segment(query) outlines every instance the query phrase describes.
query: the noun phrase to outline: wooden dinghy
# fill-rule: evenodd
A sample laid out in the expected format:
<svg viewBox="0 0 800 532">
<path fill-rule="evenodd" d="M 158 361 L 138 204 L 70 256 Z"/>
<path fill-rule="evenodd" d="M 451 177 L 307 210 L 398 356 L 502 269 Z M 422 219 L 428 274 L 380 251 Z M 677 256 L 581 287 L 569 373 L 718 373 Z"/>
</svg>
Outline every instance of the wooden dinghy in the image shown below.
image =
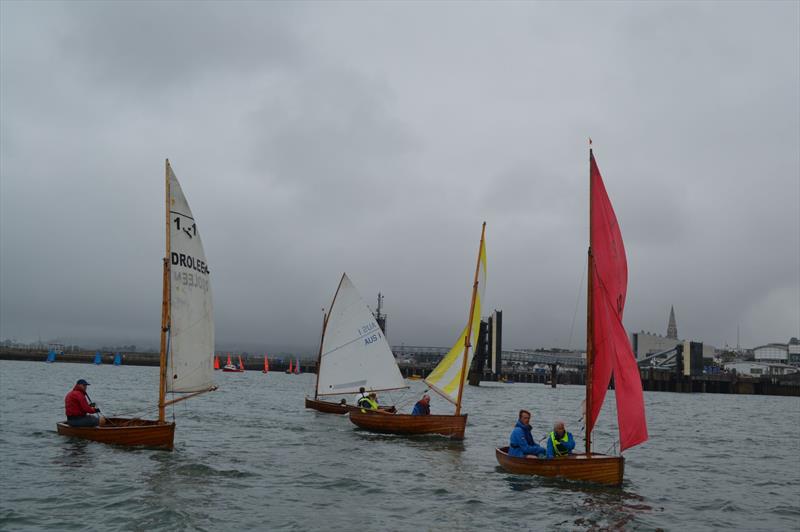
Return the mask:
<svg viewBox="0 0 800 532">
<path fill-rule="evenodd" d="M 380 412 L 361 410 L 350 412 L 350 421 L 359 427 L 373 432 L 408 435 L 438 434 L 457 440 L 463 440 L 467 418 L 467 414 L 461 414 L 462 396 L 466 377 L 474 352 L 471 348 L 470 339 L 478 335 L 486 278 L 485 221 L 482 228 L 467 325 L 454 345 L 425 380 L 426 384 L 445 399 L 455 405 L 455 413 L 451 415 L 421 415 L 397 414 L 389 415 Z"/>
<path fill-rule="evenodd" d="M 624 470 L 624 458 L 620 456 L 612 456 L 594 453 L 586 454 L 575 454 L 549 459 L 533 459 L 513 457 L 508 455 L 508 447 L 496 448 L 496 458 L 501 467 L 510 473 L 534 475 L 547 477 L 600 483 L 615 486 L 622 485 Z"/>
<path fill-rule="evenodd" d="M 343 273 L 328 312 L 324 315 L 318 357 L 314 398 L 305 397 L 305 407 L 325 413 L 343 414 L 360 408 L 355 405 L 343 405 L 338 402 L 324 401 L 322 397 L 350 395 L 366 392 L 378 392 L 408 388 L 403 379 L 391 350 L 381 328 L 346 273 Z M 381 410 L 395 412 L 394 406 L 378 406 Z"/>
<path fill-rule="evenodd" d="M 356 408 L 350 412 L 349 417 L 352 423 L 361 428 L 378 433 L 406 435 L 418 435 L 435 434 L 445 436 L 455 440 L 463 440 L 467 418 L 467 414 L 455 415 L 429 415 L 391 414 L 379 411 L 373 411 Z"/>
<path fill-rule="evenodd" d="M 91 427 L 72 427 L 65 422 L 57 423 L 57 432 L 61 435 L 105 443 L 126 446 L 137 446 L 172 450 L 173 446 L 175 427 L 175 422 L 160 422 L 153 420 L 148 420 L 124 418 L 107 418 L 107 424 L 103 426 Z"/>
<path fill-rule="evenodd" d="M 624 461 L 623 456 L 610 456 L 592 453 L 592 431 L 599 415 L 610 381 L 613 375 L 619 430 L 620 452 L 646 441 L 648 437 L 641 380 L 638 365 L 622 321 L 627 288 L 627 263 L 621 231 L 592 151 L 590 139 L 590 243 L 588 253 L 585 418 L 585 453 L 544 460 L 511 457 L 507 455 L 507 447 L 496 449 L 496 458 L 503 468 L 514 473 L 528 474 L 620 485 L 623 479 Z"/>
<path fill-rule="evenodd" d="M 111 444 L 153 447 L 172 450 L 176 423 L 166 421 L 165 416 L 167 406 L 216 389 L 213 383 L 214 339 L 213 309 L 209 269 L 197 224 L 179 182 L 167 160 L 165 164 L 165 205 L 166 243 L 162 274 L 162 294 L 158 415 L 158 421 L 115 417 L 108 418 L 109 425 L 93 427 L 72 427 L 63 422 L 57 423 L 57 434 Z M 167 394 L 173 394 L 169 400 Z"/>
<path fill-rule="evenodd" d="M 306 396 L 305 401 L 305 407 L 307 408 L 316 410 L 323 413 L 344 414 L 354 411 L 359 411 L 362 409 L 356 405 L 344 404 L 312 399 Z M 380 405 L 379 408 L 382 411 L 392 413 L 396 412 L 396 409 L 394 405 Z"/>
</svg>

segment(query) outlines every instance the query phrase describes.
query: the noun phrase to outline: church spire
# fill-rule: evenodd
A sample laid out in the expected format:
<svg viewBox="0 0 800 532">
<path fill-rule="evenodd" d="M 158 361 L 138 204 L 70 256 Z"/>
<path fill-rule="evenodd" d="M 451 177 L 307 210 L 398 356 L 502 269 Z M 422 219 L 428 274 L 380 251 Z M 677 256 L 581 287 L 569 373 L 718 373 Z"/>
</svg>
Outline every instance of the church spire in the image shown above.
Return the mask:
<svg viewBox="0 0 800 532">
<path fill-rule="evenodd" d="M 670 313 L 668 326 L 667 331 L 667 338 L 678 339 L 677 327 L 676 323 L 674 310 L 674 306 L 671 306 L 671 310 Z"/>
</svg>

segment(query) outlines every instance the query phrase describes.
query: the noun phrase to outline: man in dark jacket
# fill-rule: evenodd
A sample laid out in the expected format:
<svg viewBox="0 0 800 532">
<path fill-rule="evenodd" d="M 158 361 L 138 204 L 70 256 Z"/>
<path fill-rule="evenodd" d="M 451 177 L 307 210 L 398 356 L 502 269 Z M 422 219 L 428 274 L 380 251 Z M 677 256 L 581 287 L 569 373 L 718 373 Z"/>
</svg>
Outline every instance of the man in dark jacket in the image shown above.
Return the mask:
<svg viewBox="0 0 800 532">
<path fill-rule="evenodd" d="M 76 427 L 90 427 L 105 424 L 105 418 L 98 415 L 99 411 L 94 403 L 88 403 L 86 392 L 86 388 L 89 384 L 85 379 L 79 379 L 73 388 L 65 397 L 65 408 L 67 419 L 67 424 Z"/>
<path fill-rule="evenodd" d="M 413 408 L 412 415 L 430 415 L 430 395 L 424 394 L 420 401 L 417 402 Z"/>
<path fill-rule="evenodd" d="M 531 414 L 526 410 L 520 410 L 516 424 L 510 436 L 509 456 L 531 458 L 543 457 L 546 453 L 545 449 L 534 442 L 531 432 L 532 428 L 530 424 L 531 418 Z"/>
</svg>

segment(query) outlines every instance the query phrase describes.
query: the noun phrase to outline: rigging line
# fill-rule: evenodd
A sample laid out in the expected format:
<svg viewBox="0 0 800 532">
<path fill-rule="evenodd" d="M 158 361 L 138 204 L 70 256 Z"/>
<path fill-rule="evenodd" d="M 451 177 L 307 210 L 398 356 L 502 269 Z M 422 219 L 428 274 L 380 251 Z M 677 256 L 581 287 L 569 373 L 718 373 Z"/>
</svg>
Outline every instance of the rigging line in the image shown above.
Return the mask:
<svg viewBox="0 0 800 532">
<path fill-rule="evenodd" d="M 192 217 L 177 211 L 174 211 L 170 210 L 171 215 L 172 214 L 176 214 L 182 216 L 182 217 L 190 219 L 194 221 L 194 218 Z"/>
<path fill-rule="evenodd" d="M 572 319 L 567 346 L 568 349 L 572 350 L 572 343 L 574 328 L 575 323 L 583 288 L 583 284 L 586 277 L 586 273 L 588 266 L 588 261 L 584 261 L 583 273 L 582 273 L 579 284 L 579 289 L 576 300 L 575 310 Z"/>
</svg>

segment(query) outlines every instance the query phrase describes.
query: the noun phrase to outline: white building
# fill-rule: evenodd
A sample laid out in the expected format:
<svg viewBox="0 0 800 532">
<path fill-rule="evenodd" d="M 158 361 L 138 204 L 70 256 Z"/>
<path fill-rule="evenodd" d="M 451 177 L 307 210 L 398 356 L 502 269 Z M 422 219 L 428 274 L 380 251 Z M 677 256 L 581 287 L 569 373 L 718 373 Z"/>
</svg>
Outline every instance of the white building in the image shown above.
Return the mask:
<svg viewBox="0 0 800 532">
<path fill-rule="evenodd" d="M 766 345 L 760 346 L 753 349 L 754 353 L 754 357 L 756 361 L 786 363 L 788 360 L 788 345 L 779 343 L 771 343 Z"/>
<path fill-rule="evenodd" d="M 784 375 L 800 371 L 797 367 L 791 366 L 786 364 L 769 362 L 745 361 L 738 361 L 725 364 L 725 369 L 729 371 L 735 370 L 738 374 L 751 376 L 774 375 Z"/>
<path fill-rule="evenodd" d="M 788 364 L 800 365 L 800 340 L 794 337 L 790 339 L 788 346 Z"/>
</svg>

